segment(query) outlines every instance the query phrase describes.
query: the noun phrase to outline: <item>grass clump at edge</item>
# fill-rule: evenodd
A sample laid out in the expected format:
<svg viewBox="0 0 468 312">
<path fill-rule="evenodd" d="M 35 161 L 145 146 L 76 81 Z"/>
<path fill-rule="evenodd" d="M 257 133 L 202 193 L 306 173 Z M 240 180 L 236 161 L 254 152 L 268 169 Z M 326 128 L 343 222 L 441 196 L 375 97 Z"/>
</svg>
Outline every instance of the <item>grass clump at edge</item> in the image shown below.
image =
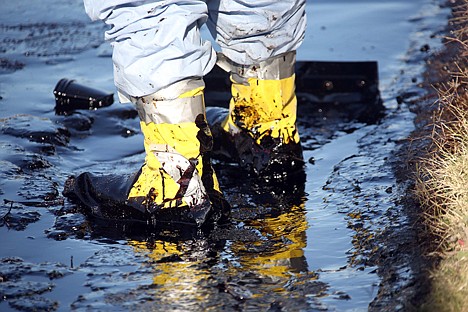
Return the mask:
<svg viewBox="0 0 468 312">
<path fill-rule="evenodd" d="M 449 81 L 437 87 L 438 95 L 438 107 L 432 114 L 432 130 L 430 134 L 430 145 L 427 155 L 419 160 L 417 166 L 415 192 L 423 208 L 424 221 L 436 241 L 439 248 L 435 251 L 441 259 L 437 267 L 431 273 L 432 290 L 421 309 L 429 311 L 468 311 L 468 68 L 468 0 L 463 0 L 459 6 L 455 7 L 451 23 L 454 28 L 452 32 L 453 36 L 448 41 L 456 42 L 458 47 L 457 56 L 450 65 L 452 69 Z"/>
</svg>

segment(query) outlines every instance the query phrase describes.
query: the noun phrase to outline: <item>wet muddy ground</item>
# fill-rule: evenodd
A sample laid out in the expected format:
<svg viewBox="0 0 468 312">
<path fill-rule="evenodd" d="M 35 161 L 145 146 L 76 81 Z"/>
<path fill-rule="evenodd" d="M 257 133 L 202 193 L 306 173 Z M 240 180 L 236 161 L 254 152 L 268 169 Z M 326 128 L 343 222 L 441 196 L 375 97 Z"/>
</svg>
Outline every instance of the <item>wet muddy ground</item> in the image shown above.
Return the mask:
<svg viewBox="0 0 468 312">
<path fill-rule="evenodd" d="M 52 89 L 61 78 L 75 79 L 85 85 L 114 93 L 109 45 L 102 41 L 103 25 L 89 22 L 80 1 L 50 1 L 34 4 L 21 0 L 4 6 L 0 24 L 0 200 L 0 310 L 116 310 L 162 310 L 201 311 L 235 310 L 286 311 L 323 311 L 404 310 L 417 292 L 414 287 L 421 270 L 415 236 L 404 203 L 406 184 L 396 179 L 395 168 L 401 167 L 400 145 L 414 128 L 413 117 L 406 104 L 425 93 L 419 85 L 426 58 L 441 46 L 439 39 L 450 12 L 437 1 L 308 1 L 309 24 L 306 41 L 298 52 L 298 60 L 357 61 L 377 61 L 379 65 L 380 92 L 385 108 L 378 119 L 368 111 L 361 112 L 351 105 L 320 106 L 312 103 L 310 94 L 299 93 L 299 126 L 306 162 L 306 178 L 286 188 L 270 187 L 249 179 L 233 165 L 220 162 L 215 163 L 222 187 L 233 208 L 233 218 L 230 224 L 208 232 L 201 232 L 184 229 L 144 229 L 127 224 L 108 224 L 87 218 L 61 195 L 66 177 L 86 171 L 101 173 L 127 173 L 138 169 L 143 161 L 143 145 L 136 114 L 131 106 L 117 104 L 94 111 L 79 111 L 67 116 L 55 115 Z"/>
</svg>

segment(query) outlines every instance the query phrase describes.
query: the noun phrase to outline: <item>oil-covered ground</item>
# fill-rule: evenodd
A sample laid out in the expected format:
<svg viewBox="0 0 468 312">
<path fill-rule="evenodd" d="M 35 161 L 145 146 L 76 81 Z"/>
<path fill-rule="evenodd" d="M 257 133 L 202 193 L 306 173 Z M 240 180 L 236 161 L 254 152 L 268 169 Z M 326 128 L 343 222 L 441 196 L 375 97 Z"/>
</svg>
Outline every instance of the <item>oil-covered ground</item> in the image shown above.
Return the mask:
<svg viewBox="0 0 468 312">
<path fill-rule="evenodd" d="M 202 232 L 176 228 L 150 230 L 129 224 L 109 224 L 88 218 L 61 194 L 66 177 L 84 172 L 123 174 L 138 170 L 144 159 L 142 137 L 134 107 L 117 103 L 97 110 L 81 110 L 65 115 L 55 114 L 54 86 L 62 78 L 74 79 L 83 85 L 113 93 L 111 49 L 103 40 L 104 25 L 90 22 L 79 0 L 17 1 L 2 4 L 0 27 L 0 311 L 102 310 L 253 311 L 323 311 L 406 310 L 418 294 L 421 269 L 418 245 L 405 202 L 407 184 L 396 178 L 403 161 L 399 154 L 400 147 L 414 127 L 408 103 L 426 93 L 419 85 L 426 59 L 441 46 L 441 37 L 450 12 L 439 0 L 404 0 L 320 0 L 308 2 L 308 29 L 305 42 L 298 52 L 298 61 L 376 61 L 379 65 L 381 109 L 375 109 L 379 101 L 351 102 L 349 94 L 334 102 L 317 104 L 316 94 L 307 90 L 307 73 L 298 74 L 299 128 L 306 162 L 305 179 L 292 184 L 271 186 L 251 180 L 233 164 L 219 161 L 215 163 L 222 187 L 233 208 L 231 222 L 214 230 Z M 310 89 L 334 91 L 327 83 Z"/>
</svg>

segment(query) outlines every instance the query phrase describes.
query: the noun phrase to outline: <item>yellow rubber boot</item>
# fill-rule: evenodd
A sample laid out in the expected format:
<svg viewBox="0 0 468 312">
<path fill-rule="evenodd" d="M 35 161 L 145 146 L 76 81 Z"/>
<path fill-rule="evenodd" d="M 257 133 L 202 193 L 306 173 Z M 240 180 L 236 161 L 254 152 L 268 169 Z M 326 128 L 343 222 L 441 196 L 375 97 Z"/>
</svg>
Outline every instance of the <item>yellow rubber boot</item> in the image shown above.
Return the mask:
<svg viewBox="0 0 468 312">
<path fill-rule="evenodd" d="M 223 124 L 224 130 L 232 134 L 236 134 L 241 130 L 245 131 L 254 139 L 257 144 L 261 145 L 264 138 L 269 137 L 277 139 L 283 144 L 294 143 L 299 143 L 299 135 L 295 125 L 296 121 L 296 112 L 297 102 L 294 90 L 294 85 L 295 75 L 287 78 L 276 80 L 264 80 L 253 78 L 249 78 L 246 85 L 232 80 L 232 98 L 230 104 L 230 113 Z"/>
<path fill-rule="evenodd" d="M 128 195 L 128 201 L 135 204 L 144 205 L 150 213 L 159 212 L 169 212 L 168 209 L 188 210 L 188 215 L 200 226 L 209 216 L 217 220 L 227 209 L 216 176 L 212 168 L 208 154 L 212 147 L 212 138 L 210 130 L 206 122 L 203 95 L 204 84 L 201 80 L 181 83 L 165 94 L 156 94 L 136 99 L 135 103 L 140 117 L 146 154 L 145 162 Z M 177 91 L 190 89 L 173 99 L 167 99 L 167 95 Z"/>
<path fill-rule="evenodd" d="M 238 160 L 243 167 L 259 175 L 287 175 L 292 172 L 302 169 L 304 163 L 300 143 L 300 139 L 296 124 L 297 99 L 295 93 L 295 77 L 294 73 L 295 51 L 268 60 L 256 65 L 243 66 L 234 64 L 227 59 L 220 58 L 220 66 L 231 72 L 232 94 L 228 115 L 221 124 L 222 129 L 229 134 L 231 144 L 235 145 Z"/>
</svg>

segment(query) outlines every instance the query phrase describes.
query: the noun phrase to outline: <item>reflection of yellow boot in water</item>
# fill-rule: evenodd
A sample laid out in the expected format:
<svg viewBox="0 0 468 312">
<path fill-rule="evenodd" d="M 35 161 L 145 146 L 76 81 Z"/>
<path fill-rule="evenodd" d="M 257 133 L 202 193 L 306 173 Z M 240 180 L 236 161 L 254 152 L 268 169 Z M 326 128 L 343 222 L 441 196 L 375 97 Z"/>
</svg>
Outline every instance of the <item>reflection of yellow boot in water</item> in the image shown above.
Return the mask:
<svg viewBox="0 0 468 312">
<path fill-rule="evenodd" d="M 244 249 L 248 249 L 243 242 L 233 242 L 232 249 L 244 255 L 238 260 L 245 268 L 262 276 L 269 277 L 274 280 L 278 279 L 284 282 L 277 285 L 287 285 L 286 281 L 295 275 L 303 272 L 307 272 L 308 267 L 304 252 L 306 245 L 306 231 L 308 226 L 306 218 L 303 204 L 300 205 L 292 207 L 290 211 L 275 217 L 267 217 L 245 222 L 248 226 L 258 231 L 264 238 L 268 238 L 263 241 L 264 249 L 262 247 L 260 242 L 255 247 L 263 250 L 260 253 L 243 252 Z"/>
<path fill-rule="evenodd" d="M 210 279 L 210 272 L 209 268 L 202 269 L 197 265 L 200 262 L 190 258 L 191 253 L 189 244 L 182 242 L 171 242 L 160 240 L 156 240 L 149 244 L 145 242 L 129 241 L 129 244 L 134 247 L 135 252 L 145 254 L 148 258 L 147 266 L 152 266 L 154 271 L 154 275 L 151 288 L 145 291 L 151 291 L 154 293 L 148 294 L 153 298 L 153 305 L 151 310 L 190 311 L 204 311 L 206 296 L 209 295 L 209 290 L 203 282 Z M 211 251 L 207 247 L 205 251 L 203 247 L 196 250 L 197 257 L 203 258 L 203 253 Z M 157 303 L 157 308 L 154 304 Z"/>
<path fill-rule="evenodd" d="M 296 126 L 296 116 L 297 102 L 295 94 L 295 77 L 294 72 L 295 52 L 291 52 L 267 60 L 256 65 L 245 66 L 234 64 L 229 60 L 221 57 L 219 62 L 221 67 L 231 72 L 232 94 L 228 116 L 221 122 L 214 122 L 217 133 L 222 130 L 226 133 L 220 141 L 228 141 L 228 144 L 218 142 L 221 146 L 217 149 L 220 154 L 226 154 L 237 159 L 243 167 L 260 175 L 276 175 L 298 170 L 303 167 L 302 151 L 298 132 Z"/>
<path fill-rule="evenodd" d="M 212 147 L 212 138 L 210 130 L 206 122 L 203 98 L 203 91 L 204 87 L 201 81 L 180 82 L 177 89 L 188 90 L 174 99 L 167 99 L 160 93 L 136 99 L 136 106 L 140 117 L 146 155 L 145 162 L 128 195 L 128 200 L 130 204 L 143 205 L 150 213 L 161 211 L 163 216 L 170 209 L 177 208 L 188 209 L 188 215 L 199 225 L 203 223 L 209 214 L 213 214 L 216 210 L 220 210 L 225 203 L 221 194 L 216 176 L 212 168 L 208 154 Z"/>
<path fill-rule="evenodd" d="M 279 299 L 288 298 L 296 294 L 289 289 L 296 286 L 301 287 L 305 279 L 316 278 L 312 274 L 308 274 L 309 269 L 305 256 L 307 222 L 305 216 L 304 204 L 292 207 L 290 211 L 279 215 L 248 221 L 246 230 L 249 235 L 242 231 L 242 227 L 235 227 L 210 235 L 210 239 L 200 237 L 184 240 L 179 237 L 152 237 L 146 241 L 128 240 L 129 245 L 133 247 L 135 252 L 147 257 L 144 268 L 150 267 L 154 273 L 151 287 L 146 287 L 143 291 L 145 296 L 151 296 L 153 304 L 157 303 L 158 310 L 185 311 L 205 311 L 256 310 L 267 311 L 264 307 Z M 246 237 L 239 236 L 242 232 Z M 296 295 L 302 295 L 299 291 Z"/>
</svg>

